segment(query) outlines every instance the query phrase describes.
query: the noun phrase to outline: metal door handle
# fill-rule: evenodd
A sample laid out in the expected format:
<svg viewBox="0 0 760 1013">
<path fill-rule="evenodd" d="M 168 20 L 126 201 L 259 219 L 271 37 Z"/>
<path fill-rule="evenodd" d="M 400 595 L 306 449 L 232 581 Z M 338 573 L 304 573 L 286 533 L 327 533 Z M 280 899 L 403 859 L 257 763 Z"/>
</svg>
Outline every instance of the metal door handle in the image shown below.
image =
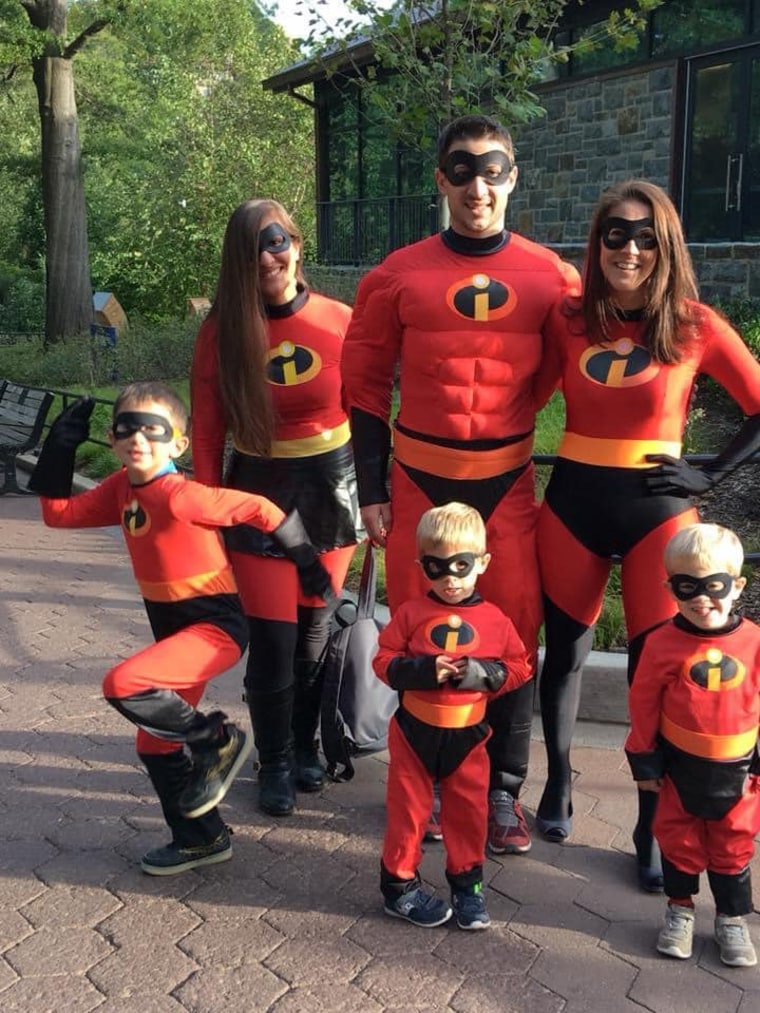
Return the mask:
<svg viewBox="0 0 760 1013">
<path fill-rule="evenodd" d="M 726 172 L 725 197 L 725 211 L 741 211 L 741 193 L 743 170 L 743 153 L 739 154 L 731 154 L 727 155 Z M 737 173 L 732 172 L 735 164 L 737 167 Z"/>
<path fill-rule="evenodd" d="M 743 162 L 743 153 L 741 153 L 737 156 L 735 156 L 738 163 L 738 171 L 736 175 L 735 209 L 741 212 L 742 194 Z"/>
</svg>

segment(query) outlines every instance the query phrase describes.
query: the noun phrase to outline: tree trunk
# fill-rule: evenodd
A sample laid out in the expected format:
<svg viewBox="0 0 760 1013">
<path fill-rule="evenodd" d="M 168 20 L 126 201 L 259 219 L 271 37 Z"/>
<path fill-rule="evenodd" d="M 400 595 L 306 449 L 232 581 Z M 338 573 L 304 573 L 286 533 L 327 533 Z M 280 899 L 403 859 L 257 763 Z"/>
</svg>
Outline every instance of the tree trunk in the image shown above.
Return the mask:
<svg viewBox="0 0 760 1013">
<path fill-rule="evenodd" d="M 33 75 L 38 97 L 41 126 L 41 159 L 46 240 L 46 342 L 54 342 L 61 338 L 87 332 L 93 317 L 86 211 L 81 163 L 81 148 L 74 88 L 73 61 L 59 56 L 44 56 L 34 60 Z"/>
</svg>

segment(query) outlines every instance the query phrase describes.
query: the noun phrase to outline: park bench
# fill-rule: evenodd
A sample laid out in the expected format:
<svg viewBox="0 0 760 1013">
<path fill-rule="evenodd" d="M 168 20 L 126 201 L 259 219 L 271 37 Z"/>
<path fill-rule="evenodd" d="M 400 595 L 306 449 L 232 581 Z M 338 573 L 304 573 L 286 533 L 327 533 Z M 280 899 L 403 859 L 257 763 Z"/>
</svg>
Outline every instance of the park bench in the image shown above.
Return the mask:
<svg viewBox="0 0 760 1013">
<path fill-rule="evenodd" d="M 0 463 L 4 471 L 4 483 L 0 488 L 0 495 L 11 493 L 24 493 L 28 491 L 19 486 L 17 479 L 16 462 L 17 456 L 34 448 L 40 440 L 47 415 L 53 400 L 53 393 L 16 384 L 6 380 L 0 380 Z"/>
</svg>

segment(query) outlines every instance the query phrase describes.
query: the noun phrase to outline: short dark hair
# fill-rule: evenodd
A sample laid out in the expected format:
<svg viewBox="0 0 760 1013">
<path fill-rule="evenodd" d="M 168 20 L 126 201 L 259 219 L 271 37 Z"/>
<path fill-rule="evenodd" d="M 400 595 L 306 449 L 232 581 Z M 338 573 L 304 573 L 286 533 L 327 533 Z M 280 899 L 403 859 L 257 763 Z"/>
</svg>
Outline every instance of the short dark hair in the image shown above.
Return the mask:
<svg viewBox="0 0 760 1013">
<path fill-rule="evenodd" d="M 125 404 L 134 403 L 140 404 L 151 401 L 167 409 L 172 426 L 184 435 L 188 428 L 188 411 L 182 399 L 170 388 L 162 383 L 149 381 L 131 383 L 123 388 L 117 397 L 113 410 L 113 419 L 123 410 Z"/>
<path fill-rule="evenodd" d="M 468 114 L 451 121 L 440 133 L 437 144 L 438 167 L 442 168 L 447 154 L 453 143 L 459 140 L 477 140 L 482 138 L 495 139 L 501 143 L 513 164 L 515 159 L 513 142 L 509 130 L 495 118 L 481 114 Z"/>
</svg>

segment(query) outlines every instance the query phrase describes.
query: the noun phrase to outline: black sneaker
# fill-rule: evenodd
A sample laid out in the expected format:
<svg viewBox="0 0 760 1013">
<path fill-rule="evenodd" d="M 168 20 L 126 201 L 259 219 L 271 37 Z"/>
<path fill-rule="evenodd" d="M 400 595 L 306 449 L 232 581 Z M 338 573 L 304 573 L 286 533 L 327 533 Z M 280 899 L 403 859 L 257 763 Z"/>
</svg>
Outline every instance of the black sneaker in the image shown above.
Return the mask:
<svg viewBox="0 0 760 1013">
<path fill-rule="evenodd" d="M 252 737 L 232 723 L 226 723 L 222 726 L 227 738 L 222 745 L 193 752 L 193 773 L 190 781 L 180 796 L 179 807 L 182 816 L 192 819 L 203 815 L 219 804 L 226 794 L 234 778 L 253 748 Z"/>
<path fill-rule="evenodd" d="M 487 911 L 481 883 L 477 883 L 470 888 L 452 891 L 452 905 L 458 927 L 465 930 L 480 930 L 488 928 L 490 924 L 490 917 Z"/>
<path fill-rule="evenodd" d="M 425 892 L 419 885 L 393 898 L 386 897 L 384 911 L 388 915 L 406 920 L 420 927 L 436 927 L 448 921 L 452 914 L 452 909 L 446 901 Z"/>
<path fill-rule="evenodd" d="M 226 828 L 216 840 L 209 844 L 189 847 L 183 847 L 175 842 L 150 850 L 142 857 L 141 864 L 142 871 L 150 875 L 159 876 L 167 876 L 182 873 L 198 867 L 216 864 L 229 860 L 232 856 L 232 846 Z"/>
</svg>

